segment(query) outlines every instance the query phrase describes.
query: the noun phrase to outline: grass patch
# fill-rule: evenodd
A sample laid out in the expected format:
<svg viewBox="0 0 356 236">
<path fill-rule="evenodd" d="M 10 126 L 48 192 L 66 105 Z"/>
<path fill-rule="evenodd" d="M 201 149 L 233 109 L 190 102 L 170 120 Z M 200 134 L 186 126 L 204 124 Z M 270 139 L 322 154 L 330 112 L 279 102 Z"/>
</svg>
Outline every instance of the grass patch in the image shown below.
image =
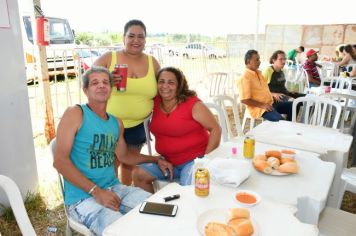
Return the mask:
<svg viewBox="0 0 356 236">
<path fill-rule="evenodd" d="M 35 230 L 37 235 L 46 235 L 48 225 L 49 226 L 53 226 L 58 228 L 57 235 L 64 235 L 65 230 L 66 217 L 64 211 L 63 204 L 58 206 L 53 209 L 49 210 L 43 198 L 39 193 L 34 194 L 28 193 L 25 199 L 25 207 L 28 214 L 31 222 Z M 0 231 L 3 236 L 11 235 L 12 236 L 22 235 L 22 234 L 17 224 L 16 219 L 11 208 L 1 205 L 2 211 L 3 209 L 3 214 L 0 218 Z"/>
</svg>

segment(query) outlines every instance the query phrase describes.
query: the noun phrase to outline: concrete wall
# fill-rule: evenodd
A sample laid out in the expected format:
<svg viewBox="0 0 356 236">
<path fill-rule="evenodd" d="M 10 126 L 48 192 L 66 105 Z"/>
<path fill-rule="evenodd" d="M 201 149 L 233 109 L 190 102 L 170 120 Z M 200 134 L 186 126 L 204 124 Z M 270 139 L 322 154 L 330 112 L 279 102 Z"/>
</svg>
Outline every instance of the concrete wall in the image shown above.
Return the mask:
<svg viewBox="0 0 356 236">
<path fill-rule="evenodd" d="M 301 45 L 303 45 L 307 50 L 311 48 L 320 50 L 320 55 L 327 55 L 333 57 L 335 56 L 335 49 L 337 45 L 344 43 L 356 44 L 356 24 L 338 24 L 336 25 L 267 25 L 265 31 L 265 35 L 259 35 L 258 50 L 263 59 L 267 60 L 274 51 L 280 49 L 286 52 Z M 243 56 L 246 51 L 253 48 L 254 40 L 254 34 L 250 35 L 228 35 L 228 45 L 232 55 Z"/>
<path fill-rule="evenodd" d="M 331 57 L 335 57 L 335 50 L 336 46 L 343 43 L 348 44 L 348 43 L 355 44 L 356 42 L 356 24 L 339 24 L 335 25 L 267 25 L 266 28 L 265 54 L 270 55 L 274 50 L 279 49 L 285 50 L 286 52 L 301 45 L 303 45 L 307 50 L 311 48 L 320 50 L 320 55 L 326 55 Z M 278 45 L 279 39 L 282 39 Z M 279 45 L 279 48 L 275 47 Z"/>
<path fill-rule="evenodd" d="M 11 178 L 17 183 L 24 197 L 28 191 L 35 192 L 38 182 L 37 171 L 32 133 L 30 112 L 26 80 L 20 25 L 20 21 L 17 1 L 6 1 L 7 5 L 10 27 L 0 27 L 0 69 L 1 73 L 0 78 L 0 106 L 1 110 L 0 121 L 0 174 L 5 175 Z M 0 191 L 0 203 L 8 205 L 7 198 L 1 188 Z"/>
</svg>

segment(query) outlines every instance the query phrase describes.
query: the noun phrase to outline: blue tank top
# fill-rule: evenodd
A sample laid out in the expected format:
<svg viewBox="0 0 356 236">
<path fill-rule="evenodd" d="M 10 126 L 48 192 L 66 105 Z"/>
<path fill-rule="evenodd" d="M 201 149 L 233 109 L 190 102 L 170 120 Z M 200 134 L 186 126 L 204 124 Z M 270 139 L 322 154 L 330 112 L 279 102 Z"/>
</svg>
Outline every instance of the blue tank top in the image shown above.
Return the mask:
<svg viewBox="0 0 356 236">
<path fill-rule="evenodd" d="M 101 188 L 107 188 L 120 183 L 115 174 L 114 165 L 115 154 L 114 153 L 119 134 L 119 128 L 117 119 L 108 113 L 108 120 L 103 120 L 86 105 L 80 105 L 83 112 L 83 118 L 81 126 L 75 136 L 71 153 L 70 154 L 70 158 L 74 165 L 91 181 Z M 64 179 L 65 201 L 65 205 L 71 205 L 81 200 L 91 197 L 88 193 L 77 187 Z"/>
</svg>

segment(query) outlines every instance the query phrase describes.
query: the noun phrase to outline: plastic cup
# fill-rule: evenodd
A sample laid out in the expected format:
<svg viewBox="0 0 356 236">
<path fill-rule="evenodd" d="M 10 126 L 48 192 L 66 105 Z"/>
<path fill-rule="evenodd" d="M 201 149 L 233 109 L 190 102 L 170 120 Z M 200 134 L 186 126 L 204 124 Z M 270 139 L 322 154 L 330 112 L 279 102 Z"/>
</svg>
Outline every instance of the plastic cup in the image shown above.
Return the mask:
<svg viewBox="0 0 356 236">
<path fill-rule="evenodd" d="M 331 89 L 331 87 L 330 86 L 326 86 L 325 89 L 325 93 L 330 93 Z"/>
<path fill-rule="evenodd" d="M 232 147 L 231 150 L 233 156 L 236 156 L 237 154 L 237 147 Z"/>
<path fill-rule="evenodd" d="M 121 78 L 121 80 L 116 84 L 117 90 L 122 92 L 125 91 L 126 91 L 127 80 L 128 72 L 128 65 L 126 64 L 116 64 L 115 67 L 114 74 L 119 75 Z"/>
</svg>

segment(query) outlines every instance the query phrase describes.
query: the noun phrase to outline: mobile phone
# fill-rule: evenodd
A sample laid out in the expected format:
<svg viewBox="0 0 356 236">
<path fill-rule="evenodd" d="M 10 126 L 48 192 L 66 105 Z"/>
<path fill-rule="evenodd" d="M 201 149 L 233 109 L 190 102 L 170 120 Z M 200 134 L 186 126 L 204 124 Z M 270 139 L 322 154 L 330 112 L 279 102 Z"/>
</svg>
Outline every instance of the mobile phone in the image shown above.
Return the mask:
<svg viewBox="0 0 356 236">
<path fill-rule="evenodd" d="M 148 202 L 143 202 L 140 207 L 139 212 L 142 213 L 160 215 L 173 217 L 177 215 L 178 205 L 160 203 Z"/>
</svg>

